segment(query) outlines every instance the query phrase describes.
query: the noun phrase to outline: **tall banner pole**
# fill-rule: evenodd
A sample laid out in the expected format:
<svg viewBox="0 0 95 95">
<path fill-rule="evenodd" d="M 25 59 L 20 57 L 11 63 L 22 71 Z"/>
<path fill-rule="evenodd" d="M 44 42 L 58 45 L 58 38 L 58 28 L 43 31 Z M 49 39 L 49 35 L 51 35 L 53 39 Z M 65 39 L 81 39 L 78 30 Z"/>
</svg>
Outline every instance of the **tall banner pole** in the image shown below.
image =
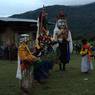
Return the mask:
<svg viewBox="0 0 95 95">
<path fill-rule="evenodd" d="M 36 40 L 36 47 L 39 47 L 38 40 L 40 28 L 39 30 L 39 17 L 37 20 L 37 29 Z"/>
</svg>

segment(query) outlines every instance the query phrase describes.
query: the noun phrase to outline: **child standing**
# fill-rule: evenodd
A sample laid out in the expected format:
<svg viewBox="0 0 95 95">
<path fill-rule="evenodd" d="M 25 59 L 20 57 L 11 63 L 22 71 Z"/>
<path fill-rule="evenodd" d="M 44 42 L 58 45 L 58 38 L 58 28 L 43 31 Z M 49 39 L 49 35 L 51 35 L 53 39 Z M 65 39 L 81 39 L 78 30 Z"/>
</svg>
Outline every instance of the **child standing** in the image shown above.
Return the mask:
<svg viewBox="0 0 95 95">
<path fill-rule="evenodd" d="M 80 54 L 82 55 L 81 69 L 81 72 L 86 73 L 87 73 L 93 69 L 91 58 L 92 53 L 91 52 L 91 48 L 86 39 L 83 39 L 82 42 L 82 46 Z"/>
</svg>

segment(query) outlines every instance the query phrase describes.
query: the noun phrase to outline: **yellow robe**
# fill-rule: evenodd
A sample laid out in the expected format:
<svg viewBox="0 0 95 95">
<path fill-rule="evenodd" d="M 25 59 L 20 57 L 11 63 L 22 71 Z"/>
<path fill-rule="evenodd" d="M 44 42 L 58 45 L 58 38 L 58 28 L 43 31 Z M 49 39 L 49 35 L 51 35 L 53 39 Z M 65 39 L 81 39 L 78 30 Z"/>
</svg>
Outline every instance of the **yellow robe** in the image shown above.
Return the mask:
<svg viewBox="0 0 95 95">
<path fill-rule="evenodd" d="M 21 63 L 22 67 L 21 65 L 21 68 L 23 71 L 26 67 L 27 69 L 27 66 L 31 63 L 32 63 L 37 60 L 37 56 L 36 58 L 30 51 L 28 47 L 25 43 L 24 43 L 20 44 L 20 45 L 18 49 L 18 53 Z M 24 64 L 24 63 L 26 61 L 30 63 Z"/>
</svg>

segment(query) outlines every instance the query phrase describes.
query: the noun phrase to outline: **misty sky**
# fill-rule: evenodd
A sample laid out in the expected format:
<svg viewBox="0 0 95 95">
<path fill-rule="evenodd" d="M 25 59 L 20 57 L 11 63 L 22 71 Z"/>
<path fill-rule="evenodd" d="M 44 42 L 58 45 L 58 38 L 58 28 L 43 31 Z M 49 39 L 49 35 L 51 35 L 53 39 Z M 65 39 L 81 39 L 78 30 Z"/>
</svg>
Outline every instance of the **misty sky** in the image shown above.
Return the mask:
<svg viewBox="0 0 95 95">
<path fill-rule="evenodd" d="M 43 6 L 43 4 L 46 6 L 51 5 L 55 5 L 55 4 L 59 5 L 57 4 L 62 5 L 79 5 L 83 4 L 81 5 L 93 2 L 95 2 L 95 0 L 0 0 L 0 17 L 10 16 L 10 15 L 22 13 L 27 11 L 34 10 Z"/>
</svg>

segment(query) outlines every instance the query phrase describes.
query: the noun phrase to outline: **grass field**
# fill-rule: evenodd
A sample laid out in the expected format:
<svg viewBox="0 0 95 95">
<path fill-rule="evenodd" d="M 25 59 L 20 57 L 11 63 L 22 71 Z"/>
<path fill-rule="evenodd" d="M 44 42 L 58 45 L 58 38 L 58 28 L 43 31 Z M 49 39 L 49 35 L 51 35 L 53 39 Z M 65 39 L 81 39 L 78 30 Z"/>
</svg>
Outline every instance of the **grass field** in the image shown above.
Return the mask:
<svg viewBox="0 0 95 95">
<path fill-rule="evenodd" d="M 71 62 L 71 63 L 67 65 L 67 69 L 64 73 L 63 78 L 61 75 L 59 71 L 58 70 L 58 66 L 57 64 L 55 65 L 50 77 L 47 83 L 42 85 L 39 85 L 34 88 L 31 90 L 32 94 L 33 95 L 95 95 L 95 70 L 94 70 L 89 74 L 81 74 L 80 71 L 80 63 L 81 59 L 79 55 L 78 56 L 76 55 L 72 55 Z M 2 61 L 0 61 L 0 95 L 19 95 L 18 81 L 15 77 L 17 64 L 16 62 Z M 88 78 L 88 80 L 83 80 L 86 78 Z"/>
</svg>

